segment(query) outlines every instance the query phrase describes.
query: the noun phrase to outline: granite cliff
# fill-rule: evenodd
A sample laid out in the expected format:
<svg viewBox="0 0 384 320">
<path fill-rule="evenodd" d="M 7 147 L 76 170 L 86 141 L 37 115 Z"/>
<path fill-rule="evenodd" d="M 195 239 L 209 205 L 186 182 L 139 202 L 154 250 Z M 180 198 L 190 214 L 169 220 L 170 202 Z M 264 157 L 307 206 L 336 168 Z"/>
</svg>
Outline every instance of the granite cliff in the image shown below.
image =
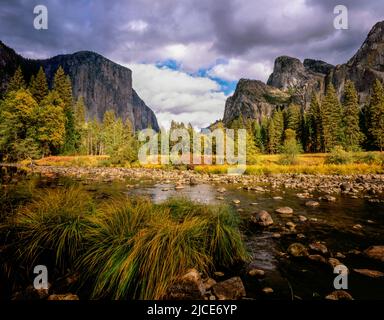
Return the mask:
<svg viewBox="0 0 384 320">
<path fill-rule="evenodd" d="M 259 121 L 264 117 L 269 117 L 276 107 L 283 108 L 291 103 L 298 104 L 304 109 L 308 108 L 313 93 L 323 95 L 329 82 L 333 83 L 340 99 L 344 93 L 344 85 L 347 80 L 351 80 L 355 83 L 361 105 L 365 104 L 370 95 L 373 83 L 377 78 L 384 81 L 384 20 L 374 25 L 363 44 L 357 52 L 347 63 L 335 66 L 320 60 L 306 59 L 302 62 L 296 58 L 285 56 L 278 57 L 275 61 L 273 71 L 266 84 L 257 80 L 240 80 L 233 95 L 227 99 L 223 120 L 226 125 L 241 114 L 245 118 L 252 118 Z M 276 95 L 281 98 L 274 99 Z"/>
<path fill-rule="evenodd" d="M 27 82 L 32 74 L 36 74 L 40 66 L 44 68 L 49 85 L 52 86 L 53 78 L 57 68 L 61 65 L 66 73 L 70 76 L 72 84 L 73 94 L 75 98 L 83 95 L 87 109 L 87 117 L 102 120 L 105 111 L 110 109 L 114 110 L 116 115 L 125 119 L 130 119 L 135 130 L 151 127 L 157 131 L 159 128 L 155 114 L 153 112 L 138 95 L 132 87 L 132 74 L 131 70 L 115 63 L 96 53 L 87 51 L 83 51 L 72 54 L 60 55 L 44 60 L 36 60 L 26 59 L 19 55 L 0 41 L 0 95 L 5 92 L 8 82 L 18 66 L 21 66 Z"/>
</svg>

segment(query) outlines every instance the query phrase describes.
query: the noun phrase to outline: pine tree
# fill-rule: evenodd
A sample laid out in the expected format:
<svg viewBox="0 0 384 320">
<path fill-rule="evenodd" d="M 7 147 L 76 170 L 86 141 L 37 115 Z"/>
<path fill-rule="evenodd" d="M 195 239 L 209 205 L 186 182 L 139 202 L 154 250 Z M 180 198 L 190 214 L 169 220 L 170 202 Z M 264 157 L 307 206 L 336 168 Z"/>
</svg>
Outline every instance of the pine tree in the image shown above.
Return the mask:
<svg viewBox="0 0 384 320">
<path fill-rule="evenodd" d="M 306 125 L 308 136 L 308 150 L 314 152 L 319 152 L 323 150 L 323 136 L 322 119 L 322 115 L 321 108 L 318 97 L 314 94 L 311 99 L 310 105 L 306 119 Z"/>
<path fill-rule="evenodd" d="M 11 91 L 4 100 L 2 104 L 0 116 L 0 152 L 3 153 L 5 160 L 9 161 L 20 160 L 29 157 L 34 158 L 39 156 L 38 151 L 38 147 L 33 138 L 33 131 L 36 120 L 36 110 L 39 106 L 27 89 L 21 89 L 17 91 Z"/>
<path fill-rule="evenodd" d="M 20 65 L 16 70 L 8 85 L 7 92 L 16 91 L 20 89 L 25 89 L 26 87 L 26 85 L 24 77 Z"/>
<path fill-rule="evenodd" d="M 284 120 L 282 111 L 278 110 L 275 110 L 269 122 L 268 129 L 268 152 L 271 153 L 276 153 L 280 150 L 283 138 L 284 128 Z"/>
<path fill-rule="evenodd" d="M 74 119 L 77 145 L 75 146 L 78 151 L 82 154 L 86 154 L 87 152 L 87 127 L 88 125 L 86 121 L 86 110 L 83 97 L 79 97 L 75 105 L 74 115 Z"/>
<path fill-rule="evenodd" d="M 76 132 L 74 116 L 73 105 L 72 90 L 71 81 L 69 76 L 65 75 L 63 68 L 60 66 L 57 70 L 54 77 L 53 89 L 58 93 L 64 104 L 64 111 L 66 119 L 65 131 L 66 131 L 65 141 L 62 152 L 67 153 L 73 153 L 76 149 L 76 145 L 78 145 L 78 135 Z"/>
<path fill-rule="evenodd" d="M 36 121 L 34 125 L 33 135 L 35 140 L 40 144 L 43 156 L 52 154 L 53 153 L 57 153 L 64 143 L 65 135 L 65 127 L 64 104 L 56 91 L 51 91 L 41 102 L 39 106 L 36 110 L 36 115 L 35 117 Z"/>
<path fill-rule="evenodd" d="M 257 163 L 257 158 L 258 154 L 260 151 L 256 146 L 255 142 L 255 138 L 254 134 L 253 125 L 252 121 L 249 118 L 246 122 L 246 160 L 248 164 L 253 164 Z"/>
<path fill-rule="evenodd" d="M 322 115 L 322 124 L 324 144 L 324 148 L 327 153 L 334 147 L 338 145 L 343 145 L 344 139 L 343 125 L 342 120 L 343 112 L 342 107 L 337 97 L 336 92 L 333 85 L 330 83 L 327 88 L 327 91 L 321 105 Z"/>
<path fill-rule="evenodd" d="M 31 78 L 29 89 L 36 102 L 39 103 L 49 94 L 48 85 L 45 72 L 44 71 L 43 67 L 40 67 L 38 72 L 36 76 Z"/>
<path fill-rule="evenodd" d="M 286 128 L 294 130 L 296 132 L 297 136 L 300 136 L 302 118 L 301 114 L 301 110 L 300 106 L 292 104 L 290 105 L 289 105 L 285 112 L 286 122 Z"/>
<path fill-rule="evenodd" d="M 345 85 L 344 100 L 343 107 L 344 105 L 344 115 L 343 120 L 344 124 L 345 148 L 347 150 L 355 150 L 359 148 L 362 141 L 364 137 L 360 129 L 359 122 L 359 116 L 360 112 L 358 100 L 358 96 L 354 85 L 352 81 L 348 80 Z"/>
<path fill-rule="evenodd" d="M 384 91 L 382 83 L 377 79 L 373 86 L 373 90 L 369 106 L 369 131 L 373 138 L 374 145 L 380 149 L 380 151 L 383 151 L 384 145 Z"/>
</svg>

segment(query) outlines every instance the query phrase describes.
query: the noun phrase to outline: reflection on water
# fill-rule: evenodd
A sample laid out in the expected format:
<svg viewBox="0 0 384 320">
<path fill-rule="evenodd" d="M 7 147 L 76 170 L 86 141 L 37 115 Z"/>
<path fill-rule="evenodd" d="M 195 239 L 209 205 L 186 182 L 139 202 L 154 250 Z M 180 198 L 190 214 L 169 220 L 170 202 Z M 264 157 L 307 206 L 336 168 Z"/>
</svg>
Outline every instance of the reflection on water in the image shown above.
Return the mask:
<svg viewBox="0 0 384 320">
<path fill-rule="evenodd" d="M 350 268 L 366 268 L 384 272 L 384 266 L 373 263 L 361 255 L 355 256 L 347 254 L 352 250 L 363 250 L 372 245 L 384 245 L 384 203 L 371 203 L 366 199 L 355 199 L 338 195 L 336 203 L 317 200 L 320 194 L 314 194 L 312 199 L 320 202 L 320 206 L 315 208 L 305 206 L 306 199 L 299 199 L 296 194 L 306 190 L 271 190 L 269 186 L 265 186 L 265 192 L 247 191 L 239 185 L 184 185 L 181 189 L 172 184 L 161 184 L 148 181 L 133 181 L 102 183 L 84 180 L 75 181 L 64 177 L 45 177 L 26 175 L 23 171 L 16 176 L 13 168 L 2 168 L 0 178 L 1 185 L 0 208 L 4 214 L 12 203 L 2 203 L 2 196 L 8 192 L 19 203 L 30 196 L 31 185 L 38 188 L 59 188 L 71 184 L 81 184 L 98 199 L 102 201 L 117 193 L 123 193 L 129 196 L 134 195 L 149 196 L 156 204 L 172 197 L 186 197 L 201 203 L 214 204 L 228 203 L 236 209 L 243 222 L 242 232 L 251 257 L 250 262 L 241 270 L 232 271 L 234 275 L 241 274 L 245 284 L 248 298 L 264 298 L 259 294 L 263 287 L 274 287 L 274 298 L 289 299 L 293 296 L 310 299 L 317 295 L 324 296 L 333 290 L 332 283 L 335 276 L 329 266 L 316 266 L 306 260 L 296 260 L 282 257 L 288 246 L 296 241 L 307 245 L 314 241 L 322 241 L 328 248 L 332 256 L 341 253 L 347 257 L 340 260 Z M 384 299 L 384 279 L 374 279 L 358 276 L 353 271 L 350 275 L 350 292 L 357 299 L 369 298 Z M 266 230 L 257 229 L 249 223 L 251 214 L 260 210 L 266 210 L 271 214 L 274 221 L 273 226 Z M 275 209 L 284 206 L 290 206 L 295 212 L 291 217 L 284 217 L 274 213 Z M 255 279 L 247 276 L 247 271 L 254 268 L 265 270 L 265 278 Z M 288 221 L 296 225 L 295 232 L 290 232 L 284 227 Z M 307 222 L 300 222 L 299 215 L 307 218 Z M 227 190 L 221 194 L 216 190 L 223 187 Z M 272 237 L 275 232 L 281 234 L 281 238 Z M 233 202 L 234 199 L 241 201 L 236 206 Z M 358 224 L 362 228 L 355 228 Z M 232 272 L 227 270 L 227 275 Z"/>
</svg>

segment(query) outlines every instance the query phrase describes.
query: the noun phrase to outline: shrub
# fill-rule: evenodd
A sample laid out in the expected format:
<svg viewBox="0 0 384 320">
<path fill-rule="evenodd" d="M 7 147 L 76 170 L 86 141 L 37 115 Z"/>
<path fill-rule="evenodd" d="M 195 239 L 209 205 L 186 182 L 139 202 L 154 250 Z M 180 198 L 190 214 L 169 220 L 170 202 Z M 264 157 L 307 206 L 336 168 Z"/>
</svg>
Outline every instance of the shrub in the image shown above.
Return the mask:
<svg viewBox="0 0 384 320">
<path fill-rule="evenodd" d="M 280 156 L 279 163 L 285 165 L 289 165 L 296 164 L 297 162 L 297 158 L 298 156 L 302 151 L 301 145 L 297 142 L 296 138 L 296 134 L 294 130 L 290 129 L 286 129 L 288 130 L 285 130 L 285 139 L 284 144 L 281 149 L 282 155 Z"/>
<path fill-rule="evenodd" d="M 352 162 L 352 157 L 351 153 L 346 151 L 340 146 L 335 146 L 327 156 L 325 162 L 325 163 L 330 164 L 348 164 Z"/>
</svg>

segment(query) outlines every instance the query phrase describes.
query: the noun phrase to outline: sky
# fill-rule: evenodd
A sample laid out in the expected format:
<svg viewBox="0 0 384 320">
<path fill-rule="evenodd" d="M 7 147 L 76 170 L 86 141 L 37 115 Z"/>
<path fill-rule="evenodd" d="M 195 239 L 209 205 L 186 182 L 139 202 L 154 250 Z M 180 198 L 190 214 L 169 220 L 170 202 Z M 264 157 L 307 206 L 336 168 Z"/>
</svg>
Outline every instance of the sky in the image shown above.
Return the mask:
<svg viewBox="0 0 384 320">
<path fill-rule="evenodd" d="M 168 127 L 171 120 L 190 122 L 197 128 L 205 127 L 223 116 L 226 99 L 232 94 L 240 77 L 265 81 L 272 71 L 275 58 L 284 54 L 302 59 L 307 58 L 321 59 L 335 65 L 347 62 L 361 45 L 370 29 L 375 23 L 384 19 L 384 1 L 378 0 L 175 0 L 110 0 L 0 0 L 0 40 L 24 56 L 31 58 L 47 58 L 55 55 L 85 50 L 94 51 L 133 70 L 133 86 L 140 96 L 155 112 L 161 126 Z M 336 30 L 333 25 L 335 5 L 344 4 L 348 9 L 348 30 Z M 48 10 L 48 30 L 36 30 L 33 26 L 34 15 L 33 10 L 36 5 L 45 5 Z"/>
</svg>

